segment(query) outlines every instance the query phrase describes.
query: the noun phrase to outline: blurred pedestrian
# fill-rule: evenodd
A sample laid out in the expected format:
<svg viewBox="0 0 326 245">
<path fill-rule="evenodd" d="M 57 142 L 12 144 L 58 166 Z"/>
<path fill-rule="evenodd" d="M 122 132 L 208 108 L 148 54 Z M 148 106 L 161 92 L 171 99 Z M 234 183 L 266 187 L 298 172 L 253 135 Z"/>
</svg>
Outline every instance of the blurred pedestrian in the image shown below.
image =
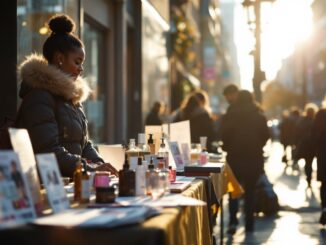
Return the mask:
<svg viewBox="0 0 326 245">
<path fill-rule="evenodd" d="M 287 152 L 288 147 L 292 145 L 291 139 L 292 123 L 289 117 L 289 112 L 286 110 L 284 110 L 282 114 L 282 118 L 280 124 L 279 123 L 280 137 L 280 142 L 283 146 L 283 152 L 282 163 L 283 161 L 286 165 L 287 167 L 289 159 Z"/>
<path fill-rule="evenodd" d="M 290 118 L 290 139 L 291 149 L 292 165 L 292 169 L 294 170 L 298 170 L 299 168 L 298 164 L 298 160 L 296 156 L 297 147 L 296 134 L 296 127 L 298 123 L 301 118 L 301 113 L 298 107 L 292 107 L 290 113 L 289 120 Z"/>
<path fill-rule="evenodd" d="M 203 136 L 207 136 L 207 150 L 210 152 L 216 152 L 216 149 L 212 146 L 212 142 L 216 139 L 216 130 L 214 122 L 210 114 L 210 109 L 207 107 L 208 103 L 200 99 L 202 97 L 208 98 L 206 92 L 202 90 L 197 90 L 186 97 L 181 106 L 174 119 L 174 123 L 175 122 L 186 120 L 190 120 L 191 140 L 192 143 L 200 143 L 199 137 Z"/>
<path fill-rule="evenodd" d="M 156 101 L 153 105 L 150 111 L 145 120 L 145 125 L 162 125 L 162 119 L 161 117 L 163 113 L 164 108 L 164 104 L 162 102 L 158 101 Z"/>
<path fill-rule="evenodd" d="M 311 187 L 312 169 L 312 163 L 315 156 L 315 147 L 313 143 L 312 136 L 312 131 L 313 121 L 316 113 L 318 109 L 318 106 L 312 103 L 310 103 L 305 106 L 304 112 L 304 116 L 298 121 L 295 132 L 296 150 L 296 154 L 295 159 L 300 160 L 302 157 L 305 161 L 305 168 L 304 166 L 306 177 L 308 189 Z"/>
<path fill-rule="evenodd" d="M 77 163 L 83 158 L 95 164 L 87 164 L 88 170 L 105 170 L 113 173 L 117 173 L 115 169 L 109 164 L 104 162 L 95 149 L 88 136 L 87 125 L 87 120 L 82 107 L 82 102 L 86 100 L 90 90 L 86 81 L 79 76 L 83 71 L 83 64 L 85 57 L 84 45 L 80 39 L 74 35 L 75 23 L 68 15 L 55 15 L 50 19 L 48 24 L 51 34 L 46 40 L 43 46 L 43 55 L 31 55 L 19 66 L 19 74 L 22 80 L 19 95 L 23 100 L 16 124 L 18 127 L 27 129 L 30 136 L 33 148 L 35 153 L 43 153 L 54 152 L 58 161 L 61 174 L 64 176 L 72 177 Z"/>
<path fill-rule="evenodd" d="M 230 84 L 226 86 L 223 91 L 223 94 L 229 105 L 228 110 L 230 110 L 231 109 L 233 104 L 236 102 L 239 91 L 239 89 L 237 85 L 233 84 Z"/>
<path fill-rule="evenodd" d="M 238 205 L 239 200 L 234 198 L 233 198 L 230 193 L 229 198 L 229 216 L 230 214 L 229 221 L 229 226 L 227 232 L 230 234 L 234 234 L 236 230 L 236 226 L 238 225 L 238 221 L 236 217 L 236 214 L 238 210 Z M 238 93 L 239 93 L 239 89 L 237 85 L 233 84 L 229 84 L 224 88 L 223 93 L 224 96 L 228 104 L 227 113 L 229 113 L 232 109 L 237 99 Z M 221 125 L 223 125 L 223 120 L 225 115 L 223 115 L 220 121 L 221 121 L 219 126 L 218 129 L 218 139 L 221 140 Z"/>
<path fill-rule="evenodd" d="M 312 132 L 312 138 L 316 146 L 317 168 L 317 180 L 321 182 L 320 191 L 320 196 L 322 209 L 321 216 L 319 221 L 321 225 L 326 225 L 326 97 L 325 97 L 323 105 L 321 109 L 317 113 L 315 119 L 313 123 Z"/>
<path fill-rule="evenodd" d="M 256 184 L 259 177 L 264 171 L 264 165 L 263 148 L 269 137 L 269 130 L 267 126 L 267 121 L 260 108 L 255 102 L 251 93 L 246 90 L 241 90 L 238 94 L 236 102 L 232 106 L 232 110 L 228 110 L 227 114 L 223 118 L 221 128 L 221 136 L 223 143 L 223 148 L 227 153 L 227 162 L 231 167 L 236 177 L 244 187 L 245 193 L 245 231 L 250 232 L 254 231 L 254 217 Z M 228 233 L 234 233 L 238 222 L 237 215 L 239 203 L 237 199 L 229 199 L 230 217 Z"/>
</svg>

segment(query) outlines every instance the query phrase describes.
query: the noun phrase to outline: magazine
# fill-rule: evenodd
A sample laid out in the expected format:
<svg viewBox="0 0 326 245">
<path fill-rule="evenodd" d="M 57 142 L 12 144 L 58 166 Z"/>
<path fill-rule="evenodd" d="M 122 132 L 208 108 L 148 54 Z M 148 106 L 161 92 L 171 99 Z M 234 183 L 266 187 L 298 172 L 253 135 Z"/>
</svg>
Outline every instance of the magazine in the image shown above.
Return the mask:
<svg viewBox="0 0 326 245">
<path fill-rule="evenodd" d="M 36 156 L 37 164 L 42 181 L 46 190 L 48 200 L 51 207 L 54 213 L 57 213 L 64 210 L 69 208 L 70 206 L 61 176 L 59 170 L 57 161 L 55 155 L 52 153 L 45 154 L 37 154 Z"/>
<path fill-rule="evenodd" d="M 17 153 L 21 164 L 22 171 L 26 177 L 31 194 L 35 209 L 37 214 L 40 215 L 42 214 L 43 206 L 42 196 L 40 190 L 40 184 L 37 173 L 36 163 L 32 146 L 27 129 L 20 129 L 10 128 L 9 130 L 10 138 L 14 151 Z"/>
<path fill-rule="evenodd" d="M 0 151 L 0 229 L 6 228 L 25 223 L 26 222 L 32 220 L 36 217 L 34 208 L 27 182 L 26 177 L 22 172 L 20 164 L 18 157 L 16 153 L 12 151 Z"/>
</svg>

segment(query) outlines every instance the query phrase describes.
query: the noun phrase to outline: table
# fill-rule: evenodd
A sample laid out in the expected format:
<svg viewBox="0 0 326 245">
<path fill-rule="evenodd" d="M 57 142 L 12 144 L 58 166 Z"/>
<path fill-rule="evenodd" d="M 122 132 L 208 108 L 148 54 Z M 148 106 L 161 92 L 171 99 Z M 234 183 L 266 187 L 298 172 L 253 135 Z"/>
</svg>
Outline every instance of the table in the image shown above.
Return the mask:
<svg viewBox="0 0 326 245">
<path fill-rule="evenodd" d="M 141 224 L 137 225 L 133 225 L 111 229 L 86 229 L 76 228 L 70 229 L 59 227 L 42 227 L 31 225 L 20 226 L 14 229 L 0 231 L 0 244 L 6 244 L 9 242 L 13 244 L 106 244 L 120 244 L 165 245 L 175 245 L 182 244 L 189 245 L 193 244 L 195 245 L 199 244 L 207 245 L 212 244 L 212 234 L 210 231 L 207 206 L 199 207 L 180 207 L 163 209 L 162 214 L 147 220 Z M 191 185 L 188 189 L 183 192 L 183 195 L 196 198 L 200 200 L 207 201 L 205 181 L 197 179 Z"/>
</svg>

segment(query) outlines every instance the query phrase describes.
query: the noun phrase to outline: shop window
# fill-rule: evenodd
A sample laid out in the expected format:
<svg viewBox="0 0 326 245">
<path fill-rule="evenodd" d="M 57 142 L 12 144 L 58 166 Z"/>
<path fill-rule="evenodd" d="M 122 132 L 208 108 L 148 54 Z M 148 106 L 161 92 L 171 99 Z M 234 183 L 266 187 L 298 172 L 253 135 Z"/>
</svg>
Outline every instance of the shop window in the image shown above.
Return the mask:
<svg viewBox="0 0 326 245">
<path fill-rule="evenodd" d="M 85 17 L 85 20 L 83 34 L 83 39 L 85 46 L 86 57 L 84 65 L 84 76 L 93 91 L 87 101 L 84 103 L 84 107 L 88 121 L 88 127 L 90 138 L 96 143 L 102 143 L 106 141 L 106 110 L 105 81 L 105 57 L 104 53 L 105 49 L 104 47 L 105 43 L 105 29 L 93 21 L 89 18 Z"/>
<path fill-rule="evenodd" d="M 42 53 L 42 46 L 49 34 L 49 30 L 46 24 L 50 17 L 55 14 L 59 13 L 63 13 L 68 14 L 75 22 L 78 31 L 78 22 L 79 24 L 78 12 L 79 0 L 18 0 L 17 3 L 17 62 L 20 63 L 24 58 L 26 56 L 32 53 Z"/>
</svg>

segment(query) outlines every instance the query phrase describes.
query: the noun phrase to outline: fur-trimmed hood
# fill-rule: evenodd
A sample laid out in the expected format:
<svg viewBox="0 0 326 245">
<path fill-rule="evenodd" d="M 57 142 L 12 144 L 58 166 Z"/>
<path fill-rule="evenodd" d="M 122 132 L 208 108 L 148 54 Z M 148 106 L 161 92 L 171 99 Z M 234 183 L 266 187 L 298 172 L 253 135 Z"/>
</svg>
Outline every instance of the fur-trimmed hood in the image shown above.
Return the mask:
<svg viewBox="0 0 326 245">
<path fill-rule="evenodd" d="M 56 95 L 64 97 L 65 99 L 73 102 L 73 104 L 77 104 L 82 102 L 86 100 L 90 92 L 90 89 L 85 80 L 80 77 L 77 78 L 77 80 L 73 80 L 70 76 L 66 74 L 54 66 L 49 64 L 42 55 L 32 54 L 25 59 L 18 68 L 18 73 L 19 79 L 22 81 L 21 88 L 22 90 L 23 85 L 32 88 L 43 89 L 48 91 Z"/>
</svg>

